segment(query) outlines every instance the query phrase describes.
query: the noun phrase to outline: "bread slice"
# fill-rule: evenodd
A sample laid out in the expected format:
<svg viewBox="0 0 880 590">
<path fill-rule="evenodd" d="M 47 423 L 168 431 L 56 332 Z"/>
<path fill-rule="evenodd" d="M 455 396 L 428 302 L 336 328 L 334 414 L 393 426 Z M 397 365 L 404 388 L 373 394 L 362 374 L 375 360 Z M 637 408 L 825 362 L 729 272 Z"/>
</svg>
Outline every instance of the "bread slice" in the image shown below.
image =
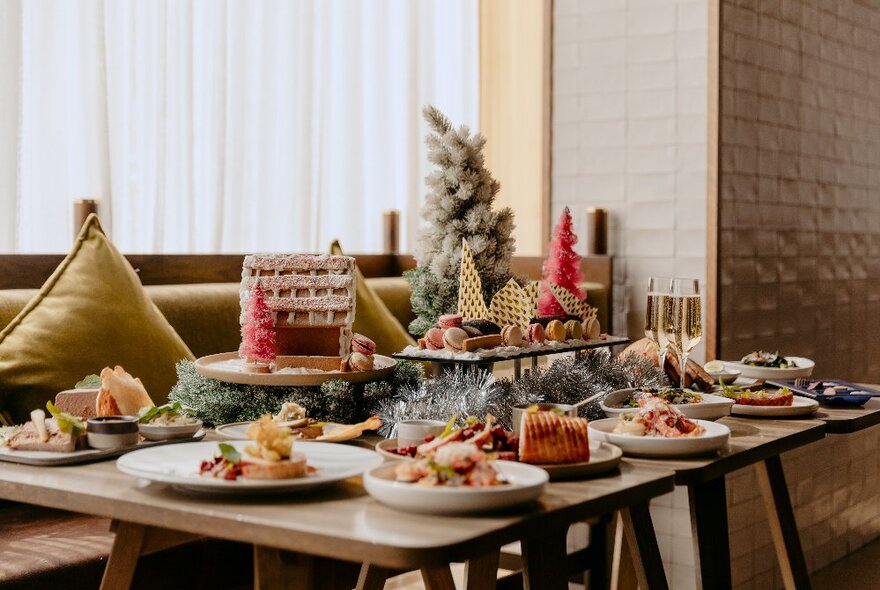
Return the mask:
<svg viewBox="0 0 880 590">
<path fill-rule="evenodd" d="M 101 386 L 96 399 L 96 413 L 97 417 L 121 415 L 136 415 L 141 408 L 154 406 L 154 403 L 148 394 L 139 378 L 135 378 L 118 365 L 113 369 L 106 367 L 100 372 Z"/>
<path fill-rule="evenodd" d="M 589 462 L 590 452 L 587 431 L 587 419 L 561 415 L 551 411 L 540 411 L 523 413 L 520 431 L 519 458 L 521 462 L 535 464 L 556 464 L 582 462 Z"/>
<path fill-rule="evenodd" d="M 307 473 L 307 464 L 306 457 L 303 453 L 297 452 L 293 452 L 289 460 L 275 461 L 258 460 L 252 457 L 248 457 L 242 461 L 242 477 L 247 479 L 264 480 L 290 479 L 304 477 Z"/>
</svg>

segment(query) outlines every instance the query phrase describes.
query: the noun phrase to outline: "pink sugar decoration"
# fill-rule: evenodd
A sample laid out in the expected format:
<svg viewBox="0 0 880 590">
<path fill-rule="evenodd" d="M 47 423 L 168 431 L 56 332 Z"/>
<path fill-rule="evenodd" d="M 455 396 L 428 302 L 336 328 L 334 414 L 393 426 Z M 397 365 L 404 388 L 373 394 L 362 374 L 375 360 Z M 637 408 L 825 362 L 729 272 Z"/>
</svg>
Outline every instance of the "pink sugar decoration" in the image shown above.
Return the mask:
<svg viewBox="0 0 880 590">
<path fill-rule="evenodd" d="M 255 284 L 250 297 L 246 313 L 246 318 L 241 330 L 242 340 L 238 356 L 250 362 L 260 362 L 269 363 L 275 360 L 276 356 L 274 345 L 274 322 L 271 311 L 266 301 L 265 291 Z"/>
<path fill-rule="evenodd" d="M 574 250 L 574 245 L 578 240 L 572 229 L 572 218 L 569 210 L 566 206 L 554 230 L 554 238 L 549 247 L 549 255 L 544 264 L 543 272 L 545 280 L 574 294 L 578 299 L 583 300 L 585 295 L 578 286 L 581 281 L 580 264 L 581 258 Z M 538 302 L 538 311 L 540 316 L 551 316 L 556 317 L 565 315 L 565 311 L 550 289 L 542 285 L 543 292 Z"/>
</svg>

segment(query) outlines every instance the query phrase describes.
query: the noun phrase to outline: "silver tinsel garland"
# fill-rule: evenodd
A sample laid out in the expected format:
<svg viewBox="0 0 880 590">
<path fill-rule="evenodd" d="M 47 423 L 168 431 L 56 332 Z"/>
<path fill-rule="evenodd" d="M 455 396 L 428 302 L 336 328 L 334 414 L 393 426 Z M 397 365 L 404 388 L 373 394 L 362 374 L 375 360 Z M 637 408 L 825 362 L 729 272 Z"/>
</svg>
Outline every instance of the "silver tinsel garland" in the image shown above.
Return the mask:
<svg viewBox="0 0 880 590">
<path fill-rule="evenodd" d="M 461 424 L 469 415 L 484 419 L 487 413 L 495 416 L 503 426 L 509 428 L 513 405 L 539 401 L 527 393 L 511 392 L 506 382 L 497 380 L 489 371 L 459 366 L 436 379 L 400 389 L 395 397 L 380 404 L 377 413 L 384 423 L 380 433 L 390 438 L 396 436 L 397 423 L 405 419 L 447 420 L 457 415 Z"/>
<path fill-rule="evenodd" d="M 545 368 L 528 372 L 519 381 L 497 380 L 489 372 L 460 367 L 434 380 L 399 389 L 394 397 L 380 403 L 377 412 L 384 424 L 380 433 L 390 438 L 395 436 L 398 422 L 405 419 L 448 420 L 456 414 L 461 422 L 470 415 L 482 419 L 489 413 L 496 417 L 505 428 L 511 428 L 512 410 L 516 404 L 543 402 L 574 404 L 593 395 L 630 387 L 658 387 L 666 384 L 665 376 L 644 357 L 632 355 L 621 358 L 614 357 L 608 349 L 598 349 L 580 357 L 559 359 Z M 579 414 L 592 419 L 605 418 L 596 401 L 579 409 Z"/>
</svg>

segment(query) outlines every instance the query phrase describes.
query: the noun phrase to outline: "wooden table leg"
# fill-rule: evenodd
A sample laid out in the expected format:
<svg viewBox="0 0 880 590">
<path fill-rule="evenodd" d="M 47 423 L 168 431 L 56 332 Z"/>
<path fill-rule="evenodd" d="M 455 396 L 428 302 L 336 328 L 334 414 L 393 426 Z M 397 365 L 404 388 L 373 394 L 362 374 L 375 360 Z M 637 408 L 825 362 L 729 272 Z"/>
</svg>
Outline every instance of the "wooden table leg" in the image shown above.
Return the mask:
<svg viewBox="0 0 880 590">
<path fill-rule="evenodd" d="M 668 585 L 649 509 L 649 504 L 644 502 L 630 506 L 620 511 L 624 534 L 631 556 L 631 560 L 639 586 L 644 590 L 668 590 Z"/>
<path fill-rule="evenodd" d="M 782 575 L 784 585 L 787 590 L 810 589 L 811 585 L 789 494 L 785 479 L 780 457 L 777 455 L 755 465 L 757 479 L 768 514 L 769 525 Z"/>
<path fill-rule="evenodd" d="M 472 559 L 468 560 L 465 565 L 465 588 L 468 590 L 480 590 L 494 588 L 496 584 L 500 555 L 500 549 L 498 549 Z"/>
<path fill-rule="evenodd" d="M 392 573 L 391 570 L 373 564 L 365 563 L 361 568 L 360 574 L 357 583 L 356 590 L 383 590 L 385 583 Z"/>
<path fill-rule="evenodd" d="M 451 571 L 448 565 L 443 566 L 433 566 L 421 569 L 422 578 L 427 590 L 456 590 Z"/>
<path fill-rule="evenodd" d="M 607 590 L 613 565 L 613 551 L 617 520 L 615 516 L 604 515 L 598 519 L 588 524 L 589 528 L 589 541 L 588 548 L 593 558 L 593 563 L 589 565 L 586 575 L 587 586 L 592 590 Z"/>
<path fill-rule="evenodd" d="M 691 525 L 695 549 L 695 562 L 697 570 L 697 587 L 701 589 L 722 590 L 731 588 L 730 554 L 725 480 L 723 476 L 704 483 L 688 487 L 689 495 Z"/>
<path fill-rule="evenodd" d="M 314 559 L 310 556 L 288 552 L 273 548 L 254 545 L 254 590 L 311 590 L 314 586 L 315 571 L 314 564 Z"/>
<path fill-rule="evenodd" d="M 131 523 L 114 521 L 115 537 L 101 583 L 101 590 L 127 590 L 131 585 L 137 564 L 143 548 L 147 526 Z"/>
<path fill-rule="evenodd" d="M 523 580 L 525 590 L 567 590 L 568 586 L 567 571 L 567 548 L 566 543 L 567 529 L 548 531 L 545 535 L 529 537 L 522 540 L 523 563 Z"/>
</svg>

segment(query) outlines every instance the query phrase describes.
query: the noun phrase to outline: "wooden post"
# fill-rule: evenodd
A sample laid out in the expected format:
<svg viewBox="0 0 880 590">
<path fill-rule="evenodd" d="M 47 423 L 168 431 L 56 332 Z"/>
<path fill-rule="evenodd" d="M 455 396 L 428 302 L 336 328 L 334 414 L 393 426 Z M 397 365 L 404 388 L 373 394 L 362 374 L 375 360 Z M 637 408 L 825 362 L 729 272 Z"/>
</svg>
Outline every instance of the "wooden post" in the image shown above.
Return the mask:
<svg viewBox="0 0 880 590">
<path fill-rule="evenodd" d="M 400 232 L 399 223 L 399 211 L 395 210 L 389 210 L 384 213 L 383 218 L 383 232 L 384 254 L 399 254 L 399 236 Z"/>
<path fill-rule="evenodd" d="M 85 221 L 91 213 L 98 213 L 98 199 L 91 199 L 81 198 L 74 201 L 73 220 L 73 234 L 74 238 L 78 235 Z"/>
</svg>

